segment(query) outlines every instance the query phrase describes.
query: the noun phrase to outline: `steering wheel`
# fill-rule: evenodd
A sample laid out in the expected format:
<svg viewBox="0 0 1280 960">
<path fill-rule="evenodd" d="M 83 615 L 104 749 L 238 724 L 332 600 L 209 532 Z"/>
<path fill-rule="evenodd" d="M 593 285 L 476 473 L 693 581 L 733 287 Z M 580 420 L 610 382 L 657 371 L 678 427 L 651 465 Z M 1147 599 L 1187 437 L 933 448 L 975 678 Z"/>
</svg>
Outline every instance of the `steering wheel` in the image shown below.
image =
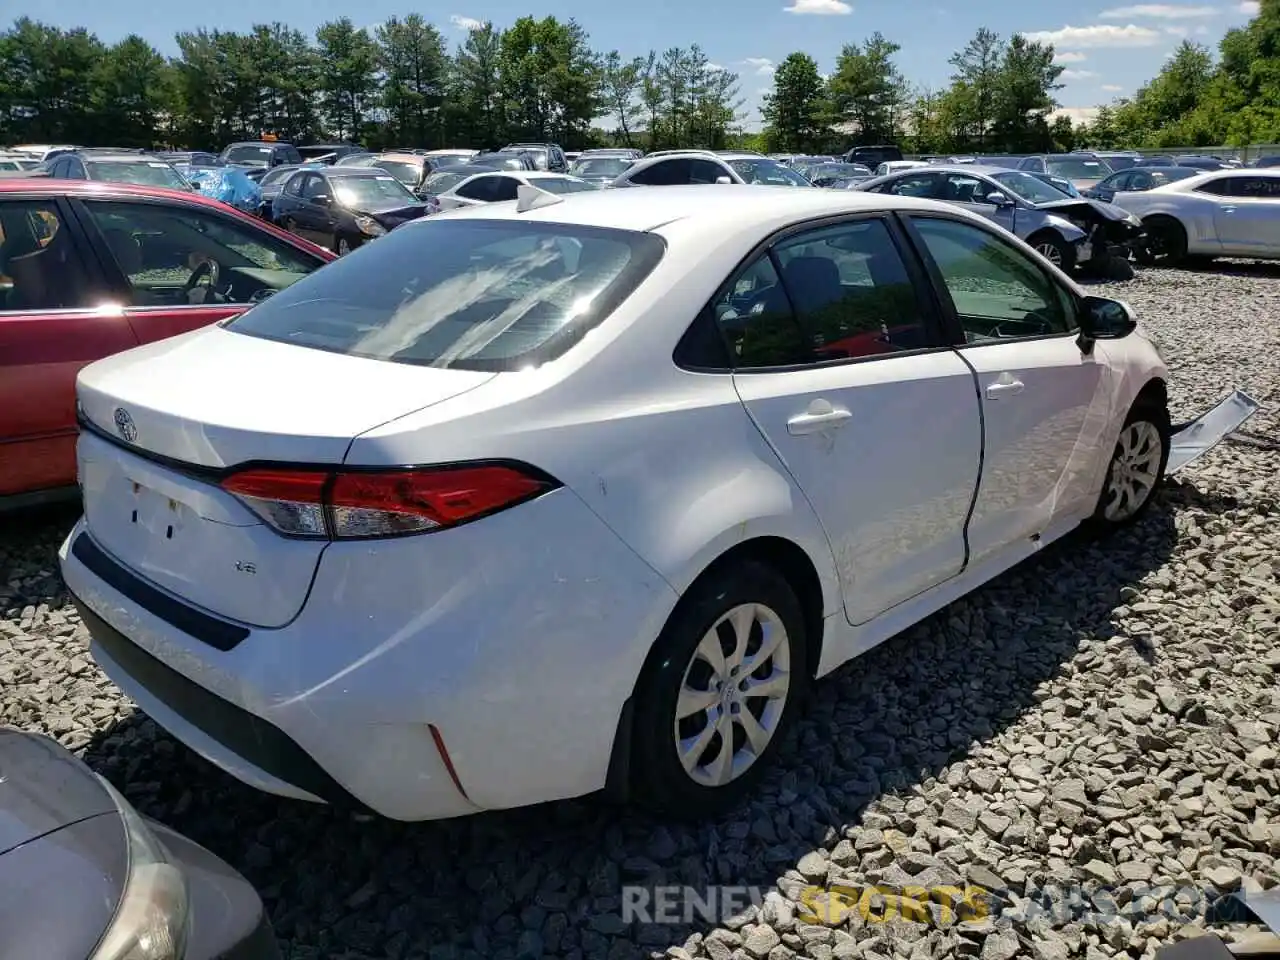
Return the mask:
<svg viewBox="0 0 1280 960">
<path fill-rule="evenodd" d="M 184 297 L 189 297 L 190 293 L 204 280 L 208 291 L 213 292 L 216 288 L 219 280 L 220 268 L 216 261 L 210 260 L 204 260 L 194 268 L 185 283 L 182 292 Z"/>
</svg>

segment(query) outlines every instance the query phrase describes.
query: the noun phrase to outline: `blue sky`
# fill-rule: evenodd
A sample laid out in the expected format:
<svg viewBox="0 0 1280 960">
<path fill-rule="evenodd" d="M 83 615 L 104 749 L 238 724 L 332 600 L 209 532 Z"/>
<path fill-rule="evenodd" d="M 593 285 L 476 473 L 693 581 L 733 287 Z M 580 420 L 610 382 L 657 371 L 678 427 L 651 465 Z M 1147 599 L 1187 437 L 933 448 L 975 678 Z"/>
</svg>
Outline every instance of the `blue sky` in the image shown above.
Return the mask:
<svg viewBox="0 0 1280 960">
<path fill-rule="evenodd" d="M 576 18 L 589 32 L 594 47 L 634 55 L 698 42 L 713 61 L 742 75 L 742 94 L 752 115 L 762 93 L 770 89 L 773 66 L 793 50 L 813 55 L 824 72 L 832 69 L 842 45 L 879 31 L 902 46 L 898 63 L 912 83 L 938 88 L 946 85 L 950 69 L 946 60 L 982 25 L 1006 36 L 1017 31 L 1054 44 L 1066 69 L 1058 98 L 1068 113 L 1086 118 L 1091 107 L 1129 93 L 1153 75 L 1184 36 L 1214 47 L 1226 29 L 1246 23 L 1258 3 L 1248 0 L 1129 4 L 1122 2 L 1019 0 L 709 0 L 693 3 L 622 0 L 546 0 L 532 6 L 528 0 L 442 0 L 435 12 L 419 11 L 443 31 L 451 44 L 463 41 L 469 24 L 488 19 L 502 26 L 525 14 Z M 176 53 L 173 33 L 203 26 L 242 30 L 261 20 L 281 20 L 309 32 L 324 21 L 347 15 L 363 26 L 416 10 L 402 0 L 280 0 L 264 5 L 258 0 L 223 0 L 216 4 L 155 3 L 151 0 L 20 0 L 13 15 L 25 14 L 62 27 L 85 26 L 110 43 L 135 31 L 169 54 Z"/>
</svg>

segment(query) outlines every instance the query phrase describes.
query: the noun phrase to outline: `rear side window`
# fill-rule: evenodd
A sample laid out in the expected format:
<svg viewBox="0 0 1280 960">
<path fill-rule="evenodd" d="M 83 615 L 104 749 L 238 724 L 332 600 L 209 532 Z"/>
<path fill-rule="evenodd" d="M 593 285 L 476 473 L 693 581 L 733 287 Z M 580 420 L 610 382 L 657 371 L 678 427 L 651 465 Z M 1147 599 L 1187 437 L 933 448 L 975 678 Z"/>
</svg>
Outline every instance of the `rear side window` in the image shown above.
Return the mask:
<svg viewBox="0 0 1280 960">
<path fill-rule="evenodd" d="M 226 325 L 227 329 L 252 336 L 339 353 L 409 364 L 488 371 L 514 370 L 557 359 L 614 310 L 658 264 L 666 245 L 654 234 L 559 224 L 496 220 L 426 220 L 395 231 L 285 289 Z"/>
</svg>

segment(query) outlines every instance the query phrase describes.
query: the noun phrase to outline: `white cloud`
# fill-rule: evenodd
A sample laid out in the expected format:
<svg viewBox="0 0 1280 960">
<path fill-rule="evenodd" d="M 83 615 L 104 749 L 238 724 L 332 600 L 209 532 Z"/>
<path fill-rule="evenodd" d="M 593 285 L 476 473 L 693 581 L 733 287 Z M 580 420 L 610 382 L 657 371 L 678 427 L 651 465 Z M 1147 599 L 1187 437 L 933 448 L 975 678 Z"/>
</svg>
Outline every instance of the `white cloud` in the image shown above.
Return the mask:
<svg viewBox="0 0 1280 960">
<path fill-rule="evenodd" d="M 1069 117 L 1076 124 L 1092 122 L 1096 117 L 1098 111 L 1098 107 L 1063 107 L 1052 112 L 1049 116 L 1051 120 L 1061 116 Z"/>
<path fill-rule="evenodd" d="M 776 71 L 776 66 L 771 59 L 762 57 L 750 57 L 741 62 L 750 67 L 759 75 L 764 76 L 772 76 Z"/>
<path fill-rule="evenodd" d="M 1105 84 L 1101 86 L 1101 90 L 1108 92 L 1120 92 L 1124 89 L 1121 86 L 1112 84 Z"/>
<path fill-rule="evenodd" d="M 1028 32 L 1024 36 L 1031 42 L 1078 47 L 1143 47 L 1157 45 L 1161 38 L 1160 33 L 1153 29 L 1132 24 L 1121 26 L 1109 25 L 1067 26 L 1057 30 Z"/>
<path fill-rule="evenodd" d="M 1164 32 L 1169 35 L 1179 37 L 1186 37 L 1189 33 L 1189 29 L 1184 26 L 1168 26 L 1164 28 Z"/>
<path fill-rule="evenodd" d="M 1236 7 L 1237 12 L 1252 16 L 1256 16 L 1260 10 L 1260 3 L 1256 0 L 1243 0 Z"/>
<path fill-rule="evenodd" d="M 1069 69 L 1062 72 L 1061 78 L 1067 80 L 1079 80 L 1093 78 L 1098 76 L 1097 72 L 1086 70 L 1077 70 Z"/>
<path fill-rule="evenodd" d="M 792 5 L 784 8 L 784 12 L 799 15 L 847 15 L 853 13 L 853 7 L 843 0 L 791 0 Z"/>
<path fill-rule="evenodd" d="M 1205 35 L 1209 33 L 1209 28 L 1205 25 L 1198 25 L 1193 32 L 1198 35 Z"/>
<path fill-rule="evenodd" d="M 725 66 L 712 62 L 711 62 L 706 65 L 706 69 L 710 72 L 721 72 L 725 70 Z"/>
<path fill-rule="evenodd" d="M 450 23 L 459 29 L 464 30 L 469 32 L 481 29 L 484 25 L 484 21 L 456 14 L 449 16 Z"/>
<path fill-rule="evenodd" d="M 1081 52 L 1069 51 L 1055 51 L 1055 55 L 1054 59 L 1056 63 L 1062 64 L 1079 63 L 1087 60 L 1087 55 Z"/>
<path fill-rule="evenodd" d="M 1109 20 L 1126 20 L 1134 18 L 1177 19 L 1195 19 L 1215 16 L 1219 12 L 1217 8 L 1209 6 L 1192 6 L 1168 4 L 1142 4 L 1106 10 L 1099 15 L 1100 19 Z"/>
</svg>

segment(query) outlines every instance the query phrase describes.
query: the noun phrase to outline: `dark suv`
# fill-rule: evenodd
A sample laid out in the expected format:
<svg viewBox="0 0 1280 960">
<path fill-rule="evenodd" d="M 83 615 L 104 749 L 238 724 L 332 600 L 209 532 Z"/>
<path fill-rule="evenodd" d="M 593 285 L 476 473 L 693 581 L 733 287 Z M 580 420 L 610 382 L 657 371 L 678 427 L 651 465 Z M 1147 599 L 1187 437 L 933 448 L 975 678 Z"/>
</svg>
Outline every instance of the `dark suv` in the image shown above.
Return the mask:
<svg viewBox="0 0 1280 960">
<path fill-rule="evenodd" d="M 219 158 L 225 163 L 253 169 L 264 170 L 284 164 L 300 164 L 304 162 L 298 151 L 291 143 L 258 141 L 233 143 L 225 147 Z"/>
<path fill-rule="evenodd" d="M 875 170 L 881 163 L 899 161 L 904 159 L 901 149 L 895 145 L 877 145 L 873 146 L 859 146 L 851 148 L 844 156 L 844 162 L 861 164 Z"/>
<path fill-rule="evenodd" d="M 533 155 L 537 169 L 546 171 L 563 173 L 567 172 L 568 162 L 561 147 L 557 144 L 549 143 L 513 143 L 504 148 L 504 151 L 519 151 L 529 153 Z"/>
</svg>

